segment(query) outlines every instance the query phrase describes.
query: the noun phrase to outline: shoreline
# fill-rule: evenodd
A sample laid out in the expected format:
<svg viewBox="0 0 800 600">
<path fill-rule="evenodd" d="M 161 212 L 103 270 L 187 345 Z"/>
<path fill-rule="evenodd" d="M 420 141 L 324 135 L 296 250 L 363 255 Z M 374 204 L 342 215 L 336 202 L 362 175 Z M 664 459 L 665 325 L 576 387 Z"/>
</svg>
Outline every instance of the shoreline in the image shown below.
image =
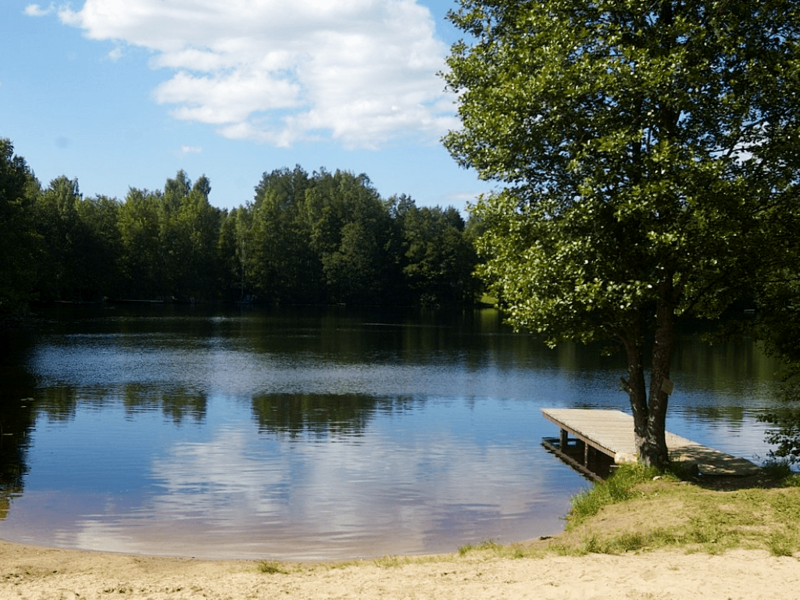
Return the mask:
<svg viewBox="0 0 800 600">
<path fill-rule="evenodd" d="M 110 594 L 152 600 L 202 598 L 217 600 L 236 598 L 270 599 L 279 597 L 315 600 L 356 597 L 395 600 L 410 598 L 439 598 L 481 600 L 492 598 L 643 598 L 665 600 L 702 597 L 709 600 L 776 598 L 800 598 L 800 571 L 797 558 L 770 556 L 766 550 L 732 550 L 720 555 L 690 554 L 678 549 L 614 555 L 592 554 L 577 557 L 548 555 L 538 558 L 505 558 L 478 551 L 463 556 L 452 554 L 421 557 L 394 557 L 338 563 L 299 564 L 177 558 L 44 548 L 0 540 L 0 598 L 96 599 L 108 598 Z"/>
<path fill-rule="evenodd" d="M 635 492 L 626 500 L 605 505 L 589 516 L 572 513 L 568 530 L 555 536 L 507 546 L 488 542 L 447 554 L 387 557 L 346 561 L 288 562 L 257 560 L 215 560 L 53 548 L 0 540 L 0 597 L 36 600 L 101 600 L 112 594 L 143 600 L 207 599 L 212 600 L 292 598 L 300 600 L 363 599 L 402 600 L 487 600 L 501 598 L 564 599 L 568 598 L 674 600 L 701 598 L 705 600 L 800 599 L 800 535 L 796 517 L 800 510 L 800 487 L 766 477 L 707 480 L 703 485 L 661 477 L 630 482 Z"/>
</svg>

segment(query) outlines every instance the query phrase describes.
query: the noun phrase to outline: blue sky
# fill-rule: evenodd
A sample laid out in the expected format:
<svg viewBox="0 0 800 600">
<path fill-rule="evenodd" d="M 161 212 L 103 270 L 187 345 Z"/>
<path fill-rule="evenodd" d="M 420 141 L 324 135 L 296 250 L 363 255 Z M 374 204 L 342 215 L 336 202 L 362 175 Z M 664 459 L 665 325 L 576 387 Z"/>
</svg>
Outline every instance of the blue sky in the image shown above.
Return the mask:
<svg viewBox="0 0 800 600">
<path fill-rule="evenodd" d="M 470 171 L 459 168 L 438 140 L 449 129 L 458 127 L 453 97 L 444 92 L 444 82 L 437 76 L 451 45 L 460 35 L 444 18 L 456 0 L 105 0 L 77 0 L 44 4 L 21 0 L 1 0 L 0 15 L 0 137 L 10 138 L 44 186 L 59 174 L 78 179 L 83 196 L 101 194 L 124 199 L 129 187 L 158 189 L 181 168 L 194 180 L 204 174 L 212 181 L 211 203 L 228 209 L 250 201 L 263 172 L 298 165 L 311 172 L 320 168 L 366 173 L 384 198 L 405 192 L 421 206 L 454 206 L 461 210 L 479 194 L 492 188 Z"/>
</svg>

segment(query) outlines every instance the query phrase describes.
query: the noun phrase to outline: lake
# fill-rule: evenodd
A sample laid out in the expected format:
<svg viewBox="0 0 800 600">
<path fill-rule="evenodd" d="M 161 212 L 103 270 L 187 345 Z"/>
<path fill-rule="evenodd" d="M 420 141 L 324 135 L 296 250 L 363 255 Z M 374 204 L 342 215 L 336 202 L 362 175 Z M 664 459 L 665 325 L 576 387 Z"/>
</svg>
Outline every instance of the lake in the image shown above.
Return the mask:
<svg viewBox="0 0 800 600">
<path fill-rule="evenodd" d="M 456 551 L 462 545 L 489 540 L 511 542 L 560 532 L 571 497 L 590 485 L 541 446 L 541 438 L 558 434 L 539 412 L 545 407 L 629 408 L 618 382 L 625 371 L 622 356 L 600 357 L 598 349 L 566 344 L 552 351 L 530 335 L 512 333 L 493 309 L 437 311 L 358 310 L 341 308 L 213 309 L 207 307 L 113 306 L 63 308 L 39 312 L 37 333 L 19 333 L 3 343 L 1 378 L 0 539 L 58 547 L 212 558 L 319 560 Z M 670 431 L 729 453 L 763 462 L 769 449 L 758 416 L 776 402 L 775 364 L 748 341 L 709 346 L 689 334 L 680 337 L 672 377 L 676 385 L 667 424 Z"/>
</svg>

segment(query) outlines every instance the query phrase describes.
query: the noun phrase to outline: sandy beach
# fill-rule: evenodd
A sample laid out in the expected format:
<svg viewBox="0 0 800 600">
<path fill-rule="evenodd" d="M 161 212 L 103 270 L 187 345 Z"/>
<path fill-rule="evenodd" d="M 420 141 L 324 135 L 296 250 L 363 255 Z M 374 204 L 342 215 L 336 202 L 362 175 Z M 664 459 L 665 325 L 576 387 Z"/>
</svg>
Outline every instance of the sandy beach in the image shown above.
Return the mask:
<svg viewBox="0 0 800 600">
<path fill-rule="evenodd" d="M 42 548 L 0 541 L 0 597 L 43 600 L 128 598 L 147 599 L 340 599 L 350 598 L 403 599 L 462 599 L 476 600 L 502 598 L 563 599 L 639 599 L 658 600 L 700 598 L 708 600 L 749 599 L 800 599 L 800 561 L 795 557 L 775 557 L 763 550 L 735 550 L 721 555 L 687 554 L 683 551 L 660 551 L 637 554 L 611 555 L 590 554 L 582 557 L 503 558 L 475 553 L 422 558 L 370 560 L 340 565 L 326 564 L 278 565 L 283 572 L 264 573 L 253 561 L 210 561 L 111 554 Z"/>
</svg>

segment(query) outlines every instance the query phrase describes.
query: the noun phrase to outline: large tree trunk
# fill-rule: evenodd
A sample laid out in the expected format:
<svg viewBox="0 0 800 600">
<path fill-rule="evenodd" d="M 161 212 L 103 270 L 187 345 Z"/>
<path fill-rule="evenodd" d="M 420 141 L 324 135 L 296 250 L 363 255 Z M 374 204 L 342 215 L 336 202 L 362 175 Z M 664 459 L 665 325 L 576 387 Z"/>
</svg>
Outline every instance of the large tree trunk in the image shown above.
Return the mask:
<svg viewBox="0 0 800 600">
<path fill-rule="evenodd" d="M 658 302 L 653 352 L 652 359 L 647 421 L 645 438 L 636 441 L 642 463 L 651 466 L 664 467 L 669 461 L 669 454 L 665 437 L 665 424 L 669 395 L 672 391 L 672 384 L 670 377 L 671 358 L 674 347 L 675 319 L 673 306 L 669 299 L 671 295 L 671 276 L 670 279 L 668 296 Z"/>
<path fill-rule="evenodd" d="M 623 339 L 628 365 L 628 378 L 623 380 L 624 389 L 628 393 L 634 421 L 634 433 L 635 445 L 641 462 L 648 466 L 665 467 L 670 460 L 665 435 L 665 423 L 669 397 L 672 390 L 672 384 L 669 378 L 672 352 L 674 348 L 675 322 L 673 296 L 672 273 L 665 275 L 659 286 L 653 352 L 652 356 L 649 398 L 646 390 L 644 368 L 644 314 L 640 313 L 635 317 Z"/>
<path fill-rule="evenodd" d="M 621 338 L 625 349 L 627 361 L 627 379 L 622 379 L 623 388 L 628 393 L 634 421 L 634 436 L 637 449 L 641 447 L 640 440 L 647 438 L 648 407 L 644 371 L 644 349 L 643 314 L 638 312 Z"/>
</svg>

